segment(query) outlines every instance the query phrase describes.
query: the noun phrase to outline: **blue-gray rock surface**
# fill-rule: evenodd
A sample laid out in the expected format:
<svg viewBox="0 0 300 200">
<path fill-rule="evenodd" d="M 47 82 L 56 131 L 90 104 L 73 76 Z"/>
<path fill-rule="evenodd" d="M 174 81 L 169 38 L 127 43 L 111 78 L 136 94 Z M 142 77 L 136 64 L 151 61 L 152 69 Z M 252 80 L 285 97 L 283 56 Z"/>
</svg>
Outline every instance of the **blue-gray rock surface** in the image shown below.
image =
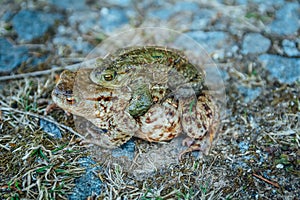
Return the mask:
<svg viewBox="0 0 300 200">
<path fill-rule="evenodd" d="M 88 8 L 88 7 L 85 2 L 86 1 L 70 0 L 50 0 L 51 3 L 55 5 L 59 8 L 69 10 L 83 10 Z"/>
<path fill-rule="evenodd" d="M 286 3 L 281 9 L 276 12 L 276 17 L 274 21 L 270 24 L 267 27 L 267 31 L 272 34 L 285 36 L 286 35 L 292 35 L 296 34 L 299 29 L 300 25 L 300 20 L 299 22 L 300 14 L 299 10 L 300 8 L 300 4 L 296 2 L 292 3 Z"/>
<path fill-rule="evenodd" d="M 238 87 L 239 92 L 243 97 L 243 99 L 244 103 L 248 103 L 256 99 L 261 93 L 262 89 L 260 87 L 252 88 L 240 85 Z"/>
<path fill-rule="evenodd" d="M 116 148 L 117 149 L 112 150 L 112 156 L 114 157 L 118 157 L 125 156 L 129 158 L 131 160 L 133 160 L 134 156 L 135 146 L 135 144 L 133 140 L 130 140 L 124 144 L 120 147 Z"/>
<path fill-rule="evenodd" d="M 17 67 L 27 60 L 28 60 L 29 56 L 28 50 L 26 47 L 22 46 L 15 46 L 10 43 L 6 38 L 1 38 L 0 36 L 0 73 L 2 72 L 7 73 L 12 71 Z"/>
<path fill-rule="evenodd" d="M 213 53 L 211 52 L 227 49 L 228 47 L 232 42 L 232 41 L 228 33 L 223 32 L 219 31 L 208 32 L 200 31 L 190 31 L 192 32 L 187 32 L 186 35 L 190 37 L 200 44 L 208 53 Z M 185 37 L 180 37 L 174 42 L 181 46 L 186 47 L 190 46 L 191 44 L 184 43 L 186 42 L 186 41 Z"/>
<path fill-rule="evenodd" d="M 44 12 L 32 10 L 22 10 L 16 14 L 13 18 L 12 20 L 12 24 L 14 28 L 18 35 L 18 39 L 22 41 L 26 41 L 28 42 L 39 38 L 44 36 L 50 28 L 54 26 L 56 20 L 58 20 L 62 18 L 63 17 L 59 14 L 44 13 Z"/>
<path fill-rule="evenodd" d="M 129 20 L 124 9 L 114 8 L 104 8 L 101 10 L 99 23 L 103 30 L 107 33 L 111 32 L 117 28 L 121 27 L 123 25 L 128 24 Z"/>
<path fill-rule="evenodd" d="M 270 47 L 271 45 L 271 40 L 258 33 L 249 33 L 244 36 L 244 37 L 242 45 L 242 53 L 245 54 L 258 54 L 266 52 Z"/>
<path fill-rule="evenodd" d="M 101 169 L 99 165 L 96 165 L 96 162 L 89 157 L 85 157 L 87 158 L 81 158 L 77 161 L 79 162 L 81 167 L 83 167 L 86 171 L 87 172 L 80 177 L 75 180 L 75 187 L 74 187 L 71 195 L 68 196 L 69 200 L 87 199 L 87 197 L 94 195 L 99 195 L 101 192 L 101 187 L 102 183 L 97 175 L 97 171 Z"/>
<path fill-rule="evenodd" d="M 49 122 L 42 119 L 40 121 L 40 126 L 47 134 L 56 139 L 61 139 L 62 137 L 62 135 L 60 129 L 54 124 Z"/>
<path fill-rule="evenodd" d="M 293 56 L 300 56 L 300 51 L 297 47 L 298 45 L 300 49 L 300 38 L 299 38 L 295 41 L 286 39 L 285 38 L 282 42 L 283 49 L 284 51 L 287 55 L 292 57 Z"/>
<path fill-rule="evenodd" d="M 290 84 L 300 80 L 300 59 L 294 58 L 288 58 L 276 55 L 266 54 L 264 54 L 260 56 L 259 55 L 258 60 L 263 63 L 264 67 L 267 69 L 270 74 L 270 75 L 269 79 L 274 80 L 276 79 L 282 83 L 285 83 Z"/>
</svg>

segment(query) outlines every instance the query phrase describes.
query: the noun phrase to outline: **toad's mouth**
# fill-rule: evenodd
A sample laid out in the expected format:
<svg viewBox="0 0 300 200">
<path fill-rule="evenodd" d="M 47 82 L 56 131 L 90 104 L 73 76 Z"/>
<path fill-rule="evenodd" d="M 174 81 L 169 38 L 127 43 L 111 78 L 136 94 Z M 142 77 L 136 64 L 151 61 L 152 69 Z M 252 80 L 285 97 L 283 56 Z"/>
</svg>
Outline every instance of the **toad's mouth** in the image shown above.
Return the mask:
<svg viewBox="0 0 300 200">
<path fill-rule="evenodd" d="M 73 91 L 63 91 L 57 87 L 55 87 L 52 93 L 52 98 L 53 98 L 55 102 L 64 102 L 70 105 L 74 105 L 76 102 L 75 97 L 73 95 Z"/>
</svg>

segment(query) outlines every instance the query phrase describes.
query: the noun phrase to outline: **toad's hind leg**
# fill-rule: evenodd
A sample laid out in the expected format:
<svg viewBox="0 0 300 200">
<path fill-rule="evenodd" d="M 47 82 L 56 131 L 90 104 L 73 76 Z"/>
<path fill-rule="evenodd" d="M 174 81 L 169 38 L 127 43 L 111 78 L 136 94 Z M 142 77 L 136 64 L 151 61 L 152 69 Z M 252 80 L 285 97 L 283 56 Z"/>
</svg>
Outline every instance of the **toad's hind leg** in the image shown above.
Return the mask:
<svg viewBox="0 0 300 200">
<path fill-rule="evenodd" d="M 208 154 L 215 136 L 217 125 L 218 127 L 218 121 L 216 111 L 216 107 L 214 103 L 209 95 L 202 93 L 198 98 L 194 97 L 187 98 L 182 100 L 181 98 L 180 107 L 182 114 L 182 123 L 183 131 L 187 134 L 188 138 L 183 141 L 183 144 L 189 147 L 179 155 L 179 159 L 185 154 L 189 152 L 196 151 L 200 151 L 204 153 L 204 154 Z"/>
<path fill-rule="evenodd" d="M 181 132 L 180 118 L 179 113 L 177 109 L 177 105 L 176 105 L 168 101 L 166 101 L 161 104 L 158 103 L 151 107 L 147 113 L 143 116 L 141 116 L 139 120 L 141 125 L 140 128 L 134 136 L 150 142 L 155 142 L 168 141 L 179 135 Z"/>
</svg>

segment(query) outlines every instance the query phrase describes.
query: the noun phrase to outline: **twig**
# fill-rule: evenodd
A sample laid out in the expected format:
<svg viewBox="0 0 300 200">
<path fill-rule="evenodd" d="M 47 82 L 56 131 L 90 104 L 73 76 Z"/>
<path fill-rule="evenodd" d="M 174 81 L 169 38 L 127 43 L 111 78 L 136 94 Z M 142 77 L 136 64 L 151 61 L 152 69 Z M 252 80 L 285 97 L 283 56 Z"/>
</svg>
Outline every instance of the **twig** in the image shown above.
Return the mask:
<svg viewBox="0 0 300 200">
<path fill-rule="evenodd" d="M 266 182 L 267 183 L 268 183 L 276 187 L 276 188 L 280 188 L 279 184 L 276 182 L 271 181 L 261 176 L 254 173 L 253 172 L 253 176 L 254 176 Z"/>
<path fill-rule="evenodd" d="M 300 131 L 300 129 L 294 129 L 296 130 L 289 129 L 291 130 L 281 131 L 276 133 L 272 132 L 268 133 L 268 135 L 279 136 L 285 136 L 292 135 L 296 134 L 296 132 Z"/>
<path fill-rule="evenodd" d="M 0 148 L 2 148 L 8 151 L 9 151 L 11 150 L 7 147 L 1 144 L 0 143 Z"/>
<path fill-rule="evenodd" d="M 36 76 L 38 76 L 52 73 L 52 72 L 64 70 L 66 69 L 71 70 L 75 70 L 81 67 L 82 66 L 86 67 L 94 63 L 96 59 L 95 57 L 94 59 L 93 59 L 83 62 L 71 65 L 70 65 L 63 67 L 58 67 L 47 70 L 39 71 L 32 72 L 28 73 L 13 75 L 4 76 L 0 76 L 0 81 L 12 80 L 17 79 L 29 77 Z"/>
<path fill-rule="evenodd" d="M 42 119 L 48 122 L 55 124 L 57 126 L 69 131 L 75 135 L 83 139 L 84 139 L 84 137 L 75 131 L 71 128 L 65 125 L 59 123 L 55 121 L 40 115 L 35 114 L 30 112 L 26 112 L 19 110 L 8 107 L 0 107 L 0 110 L 4 111 L 8 111 L 22 114 L 31 116 L 32 117 L 39 118 L 37 119 Z"/>
</svg>

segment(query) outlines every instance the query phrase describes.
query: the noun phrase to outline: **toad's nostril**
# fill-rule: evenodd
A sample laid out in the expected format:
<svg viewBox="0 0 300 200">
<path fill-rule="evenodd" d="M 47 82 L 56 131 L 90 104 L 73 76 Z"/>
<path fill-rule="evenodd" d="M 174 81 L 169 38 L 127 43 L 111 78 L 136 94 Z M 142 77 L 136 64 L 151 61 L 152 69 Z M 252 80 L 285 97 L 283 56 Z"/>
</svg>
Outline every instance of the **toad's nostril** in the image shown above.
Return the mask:
<svg viewBox="0 0 300 200">
<path fill-rule="evenodd" d="M 74 92 L 70 89 L 66 89 L 68 90 L 65 90 L 65 94 L 68 95 L 72 95 L 73 93 Z"/>
</svg>

